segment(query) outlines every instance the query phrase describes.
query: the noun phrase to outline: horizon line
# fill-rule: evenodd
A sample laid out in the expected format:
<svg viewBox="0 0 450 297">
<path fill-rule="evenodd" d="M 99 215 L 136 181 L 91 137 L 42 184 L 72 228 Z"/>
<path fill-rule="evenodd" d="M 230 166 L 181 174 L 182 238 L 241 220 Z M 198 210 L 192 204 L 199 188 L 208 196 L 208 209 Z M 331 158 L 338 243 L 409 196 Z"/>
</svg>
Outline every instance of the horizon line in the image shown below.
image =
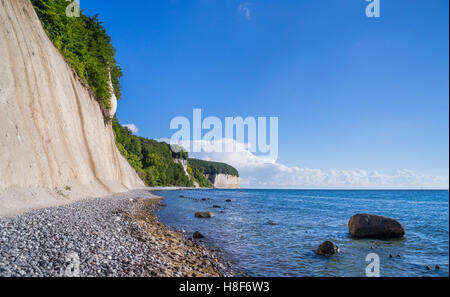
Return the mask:
<svg viewBox="0 0 450 297">
<path fill-rule="evenodd" d="M 446 188 L 254 188 L 248 187 L 250 188 L 230 189 L 223 189 L 226 190 L 313 190 L 317 191 L 321 190 L 342 191 L 348 190 L 351 191 L 359 190 L 362 191 L 433 191 L 431 190 L 440 191 L 449 191 L 450 189 Z"/>
</svg>

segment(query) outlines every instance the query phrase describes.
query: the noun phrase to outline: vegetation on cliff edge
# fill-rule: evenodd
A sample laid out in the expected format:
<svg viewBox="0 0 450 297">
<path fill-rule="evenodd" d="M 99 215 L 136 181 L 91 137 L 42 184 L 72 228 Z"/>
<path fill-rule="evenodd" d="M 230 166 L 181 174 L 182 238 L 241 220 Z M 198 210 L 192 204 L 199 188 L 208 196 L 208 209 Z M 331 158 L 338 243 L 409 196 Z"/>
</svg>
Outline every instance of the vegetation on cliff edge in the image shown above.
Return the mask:
<svg viewBox="0 0 450 297">
<path fill-rule="evenodd" d="M 112 90 L 119 100 L 121 96 L 120 78 L 123 72 L 115 59 L 115 50 L 109 36 L 99 20 L 98 15 L 88 16 L 80 12 L 80 17 L 66 17 L 66 9 L 68 4 L 67 0 L 30 0 L 49 38 L 75 70 L 79 77 L 83 79 L 91 89 L 104 112 L 110 108 L 110 100 Z M 188 159 L 188 154 L 184 151 L 177 153 L 173 152 L 168 144 L 133 135 L 129 129 L 120 125 L 118 120 L 115 116 L 112 120 L 112 126 L 116 139 L 116 143 L 120 152 L 148 186 L 174 186 L 193 187 L 195 182 L 201 187 L 211 187 L 211 183 L 203 174 L 222 173 L 237 175 L 237 170 L 225 164 Z M 178 160 L 187 160 L 187 174 Z M 113 91 L 110 86 L 110 79 L 113 86 Z"/>
<path fill-rule="evenodd" d="M 109 101 L 111 97 L 110 76 L 116 98 L 120 100 L 121 94 L 121 87 L 119 79 L 122 77 L 122 71 L 115 59 L 115 50 L 111 42 L 111 38 L 103 27 L 97 16 L 85 16 L 81 10 L 80 17 L 66 17 L 66 8 L 69 3 L 65 0 L 31 0 L 32 3 L 45 31 L 53 43 L 72 66 L 80 77 L 86 81 L 96 96 L 98 101 L 107 109 L 111 107 Z"/>
<path fill-rule="evenodd" d="M 120 125 L 118 120 L 115 116 L 112 121 L 113 129 L 115 134 L 117 147 L 123 156 L 127 159 L 130 164 L 138 173 L 145 183 L 149 186 L 173 186 L 190 187 L 194 186 L 194 181 L 198 183 L 201 187 L 207 187 L 211 186 L 208 180 L 196 169 L 192 169 L 188 163 L 187 169 L 189 176 L 185 172 L 183 166 L 175 160 L 188 160 L 188 155 L 186 151 L 176 152 L 172 151 L 169 144 L 133 135 L 131 131 L 126 127 Z"/>
<path fill-rule="evenodd" d="M 223 163 L 207 161 L 195 159 L 189 159 L 188 161 L 190 165 L 191 165 L 193 169 L 197 169 L 199 171 L 203 174 L 225 174 L 239 177 L 239 172 L 233 167 L 227 164 Z"/>
</svg>

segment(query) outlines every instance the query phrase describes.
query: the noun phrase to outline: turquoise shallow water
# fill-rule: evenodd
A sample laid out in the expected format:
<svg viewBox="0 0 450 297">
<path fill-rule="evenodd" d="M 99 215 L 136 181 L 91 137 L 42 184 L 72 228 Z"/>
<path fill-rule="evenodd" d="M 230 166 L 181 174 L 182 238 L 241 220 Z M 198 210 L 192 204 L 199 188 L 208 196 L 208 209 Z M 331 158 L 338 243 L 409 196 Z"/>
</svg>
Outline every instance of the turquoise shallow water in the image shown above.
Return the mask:
<svg viewBox="0 0 450 297">
<path fill-rule="evenodd" d="M 161 191 L 156 193 L 166 199 L 167 207 L 157 213 L 161 221 L 173 228 L 185 230 L 189 233 L 199 231 L 206 236 L 205 244 L 212 247 L 219 247 L 230 260 L 235 268 L 251 276 L 365 276 L 365 271 L 368 264 L 365 260 L 367 253 L 377 253 L 380 258 L 380 276 L 390 277 L 403 276 L 449 276 L 449 191 L 379 191 L 289 190 L 186 190 L 184 191 Z M 406 229 L 406 238 L 399 240 L 360 240 L 351 238 L 348 233 L 347 223 L 351 216 L 357 213 L 369 213 L 391 217 L 400 221 Z M 341 250 L 341 255 L 326 258 L 315 255 L 313 251 L 324 240 L 331 240 L 337 244 Z M 210 211 L 215 213 L 215 218 L 206 220 L 196 219 L 193 214 L 198 211 Z M 426 264 L 432 267 L 432 272 L 425 269 Z M 223 209 L 215 209 L 212 205 L 220 205 Z M 435 265 L 439 265 L 441 269 L 435 270 Z M 269 220 L 277 225 L 268 224 Z M 231 203 L 224 202 L 231 198 Z"/>
</svg>

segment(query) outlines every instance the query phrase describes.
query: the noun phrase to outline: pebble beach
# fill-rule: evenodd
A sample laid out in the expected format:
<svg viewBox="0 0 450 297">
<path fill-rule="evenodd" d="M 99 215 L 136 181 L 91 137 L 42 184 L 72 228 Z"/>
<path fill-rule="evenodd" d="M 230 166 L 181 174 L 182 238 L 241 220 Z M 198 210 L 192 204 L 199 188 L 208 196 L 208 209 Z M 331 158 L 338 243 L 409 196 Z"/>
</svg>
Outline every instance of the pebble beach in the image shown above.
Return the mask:
<svg viewBox="0 0 450 297">
<path fill-rule="evenodd" d="M 158 221 L 154 211 L 164 206 L 162 199 L 147 189 L 140 189 L 118 195 L 81 201 L 58 207 L 35 210 L 20 216 L 0 220 L 0 277 L 24 276 L 29 277 L 65 277 L 69 276 L 92 277 L 174 277 L 232 276 L 231 265 L 224 260 L 219 251 L 210 250 L 187 234 L 173 230 Z"/>
</svg>

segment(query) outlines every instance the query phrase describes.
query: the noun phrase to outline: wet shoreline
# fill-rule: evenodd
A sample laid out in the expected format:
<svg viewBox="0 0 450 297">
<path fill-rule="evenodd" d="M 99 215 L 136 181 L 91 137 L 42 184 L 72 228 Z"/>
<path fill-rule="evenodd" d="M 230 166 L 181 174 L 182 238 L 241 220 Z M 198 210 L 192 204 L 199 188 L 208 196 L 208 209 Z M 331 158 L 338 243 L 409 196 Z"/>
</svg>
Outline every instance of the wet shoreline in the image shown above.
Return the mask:
<svg viewBox="0 0 450 297">
<path fill-rule="evenodd" d="M 384 277 L 399 276 L 448 276 L 448 231 L 448 219 L 444 217 L 448 210 L 448 192 L 422 191 L 392 191 L 280 190 L 207 190 L 155 191 L 157 195 L 164 196 L 167 206 L 156 213 L 162 223 L 178 230 L 185 230 L 189 235 L 199 231 L 203 236 L 205 245 L 211 248 L 219 248 L 228 260 L 232 262 L 235 274 L 239 275 L 238 271 L 245 271 L 247 275 L 258 277 L 364 277 L 368 263 L 366 259 L 369 254 L 376 253 L 380 259 L 381 270 Z M 386 239 L 358 238 L 352 236 L 349 223 L 357 213 L 366 213 L 392 218 L 403 224 L 407 234 L 403 237 Z M 339 247 L 340 253 L 330 256 L 317 255 L 316 250 L 327 240 Z M 194 215 L 198 212 L 215 214 L 212 218 L 199 218 Z"/>
</svg>

